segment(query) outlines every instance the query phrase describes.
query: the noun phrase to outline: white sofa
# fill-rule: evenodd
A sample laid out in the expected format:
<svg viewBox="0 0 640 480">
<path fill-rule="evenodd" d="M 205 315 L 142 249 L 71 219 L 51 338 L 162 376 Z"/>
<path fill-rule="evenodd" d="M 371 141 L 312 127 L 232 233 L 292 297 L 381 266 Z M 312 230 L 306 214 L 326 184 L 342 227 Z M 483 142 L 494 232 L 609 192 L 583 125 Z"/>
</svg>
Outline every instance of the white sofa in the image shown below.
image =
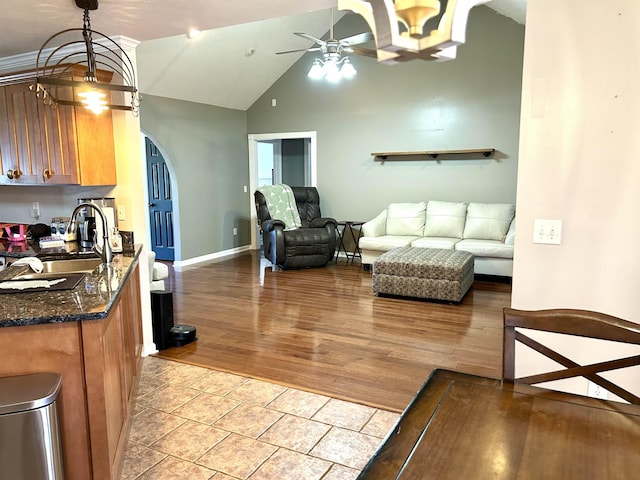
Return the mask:
<svg viewBox="0 0 640 480">
<path fill-rule="evenodd" d="M 515 233 L 515 206 L 511 204 L 497 203 L 476 203 L 433 201 L 428 202 L 406 203 L 392 203 L 373 219 L 362 225 L 362 236 L 359 241 L 363 265 L 369 265 L 384 252 L 400 247 L 409 246 L 423 248 L 432 248 L 455 249 L 469 252 L 474 255 L 474 272 L 478 274 L 511 277 L 513 269 L 513 257 Z"/>
</svg>

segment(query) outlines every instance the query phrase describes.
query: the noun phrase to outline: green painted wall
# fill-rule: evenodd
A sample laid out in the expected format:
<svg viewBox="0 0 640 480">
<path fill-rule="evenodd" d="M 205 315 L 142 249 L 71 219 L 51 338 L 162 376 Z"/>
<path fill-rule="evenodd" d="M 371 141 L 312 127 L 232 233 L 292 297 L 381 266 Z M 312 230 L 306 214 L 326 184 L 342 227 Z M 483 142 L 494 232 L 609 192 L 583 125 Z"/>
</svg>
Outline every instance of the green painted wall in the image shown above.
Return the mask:
<svg viewBox="0 0 640 480">
<path fill-rule="evenodd" d="M 282 173 L 283 183 L 295 186 L 305 186 L 305 139 L 284 139 L 282 142 Z"/>
<path fill-rule="evenodd" d="M 457 60 L 442 63 L 415 61 L 390 66 L 377 63 L 375 59 L 358 56 L 351 57 L 359 73 L 354 79 L 336 84 L 312 81 L 306 75 L 315 55 L 309 52 L 278 80 L 247 112 L 248 133 L 317 131 L 318 149 L 318 185 L 321 196 L 323 214 L 337 218 L 370 219 L 391 202 L 409 202 L 433 199 L 458 201 L 515 202 L 517 167 L 524 27 L 486 7 L 477 7 L 471 11 L 467 31 L 467 43 L 459 48 Z M 495 159 L 443 161 L 413 161 L 377 163 L 370 154 L 377 151 L 405 151 L 476 148 L 495 147 L 499 152 Z M 335 28 L 336 38 L 342 38 L 369 29 L 358 15 L 346 15 Z M 278 106 L 271 106 L 275 97 Z"/>
<path fill-rule="evenodd" d="M 173 179 L 177 187 L 174 192 L 174 211 L 179 210 L 179 225 L 181 241 L 181 261 L 250 244 L 248 195 L 242 188 L 249 183 L 246 114 L 241 111 L 148 95 L 144 95 L 144 107 L 141 111 L 141 128 L 158 146 L 173 169 Z M 238 228 L 238 235 L 233 235 L 233 227 Z"/>
</svg>

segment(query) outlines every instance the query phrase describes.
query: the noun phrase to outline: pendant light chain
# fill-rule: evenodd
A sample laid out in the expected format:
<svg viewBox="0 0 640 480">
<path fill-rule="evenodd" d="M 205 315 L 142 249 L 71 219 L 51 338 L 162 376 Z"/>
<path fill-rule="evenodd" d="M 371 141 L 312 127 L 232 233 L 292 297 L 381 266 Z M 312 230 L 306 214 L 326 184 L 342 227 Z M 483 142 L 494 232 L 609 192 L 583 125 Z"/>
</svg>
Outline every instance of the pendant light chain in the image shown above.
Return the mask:
<svg viewBox="0 0 640 480">
<path fill-rule="evenodd" d="M 85 73 L 84 80 L 88 82 L 93 82 L 97 81 L 96 74 L 96 64 L 95 55 L 93 49 L 93 41 L 90 21 L 89 10 L 85 8 L 83 19 L 83 29 L 82 34 L 86 45 L 87 65 L 88 70 Z"/>
</svg>

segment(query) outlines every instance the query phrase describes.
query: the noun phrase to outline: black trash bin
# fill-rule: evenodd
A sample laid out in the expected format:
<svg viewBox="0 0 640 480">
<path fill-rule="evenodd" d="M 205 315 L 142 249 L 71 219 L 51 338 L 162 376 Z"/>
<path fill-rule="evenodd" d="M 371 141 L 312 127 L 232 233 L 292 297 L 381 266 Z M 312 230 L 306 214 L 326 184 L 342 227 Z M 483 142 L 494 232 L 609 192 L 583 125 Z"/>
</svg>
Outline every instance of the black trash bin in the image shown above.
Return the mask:
<svg viewBox="0 0 640 480">
<path fill-rule="evenodd" d="M 61 442 L 56 400 L 60 391 L 62 380 L 60 375 L 53 373 L 39 373 L 12 377 L 0 378 L 0 480 L 28 479 L 33 480 L 64 480 Z"/>
<path fill-rule="evenodd" d="M 153 339 L 157 349 L 162 350 L 172 346 L 170 342 L 170 329 L 174 326 L 173 315 L 173 301 L 171 292 L 161 291 L 151 291 L 152 327 L 153 335 Z"/>
</svg>

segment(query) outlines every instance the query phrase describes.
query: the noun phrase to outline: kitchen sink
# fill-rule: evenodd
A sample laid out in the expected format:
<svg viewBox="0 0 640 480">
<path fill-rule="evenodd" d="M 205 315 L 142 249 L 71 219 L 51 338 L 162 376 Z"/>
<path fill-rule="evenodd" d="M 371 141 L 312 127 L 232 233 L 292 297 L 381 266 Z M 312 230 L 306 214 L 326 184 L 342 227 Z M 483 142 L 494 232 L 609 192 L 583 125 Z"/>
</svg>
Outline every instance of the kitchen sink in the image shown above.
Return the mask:
<svg viewBox="0 0 640 480">
<path fill-rule="evenodd" d="M 81 259 L 69 259 L 45 261 L 43 262 L 43 269 L 42 273 L 63 273 L 86 272 L 91 272 L 102 263 L 101 258 L 83 258 Z"/>
<path fill-rule="evenodd" d="M 74 273 L 82 273 L 91 272 L 102 263 L 101 258 L 79 258 L 75 259 L 66 259 L 42 261 L 43 269 L 41 273 L 27 272 L 16 277 L 18 279 L 37 279 L 52 278 L 61 274 Z"/>
</svg>

